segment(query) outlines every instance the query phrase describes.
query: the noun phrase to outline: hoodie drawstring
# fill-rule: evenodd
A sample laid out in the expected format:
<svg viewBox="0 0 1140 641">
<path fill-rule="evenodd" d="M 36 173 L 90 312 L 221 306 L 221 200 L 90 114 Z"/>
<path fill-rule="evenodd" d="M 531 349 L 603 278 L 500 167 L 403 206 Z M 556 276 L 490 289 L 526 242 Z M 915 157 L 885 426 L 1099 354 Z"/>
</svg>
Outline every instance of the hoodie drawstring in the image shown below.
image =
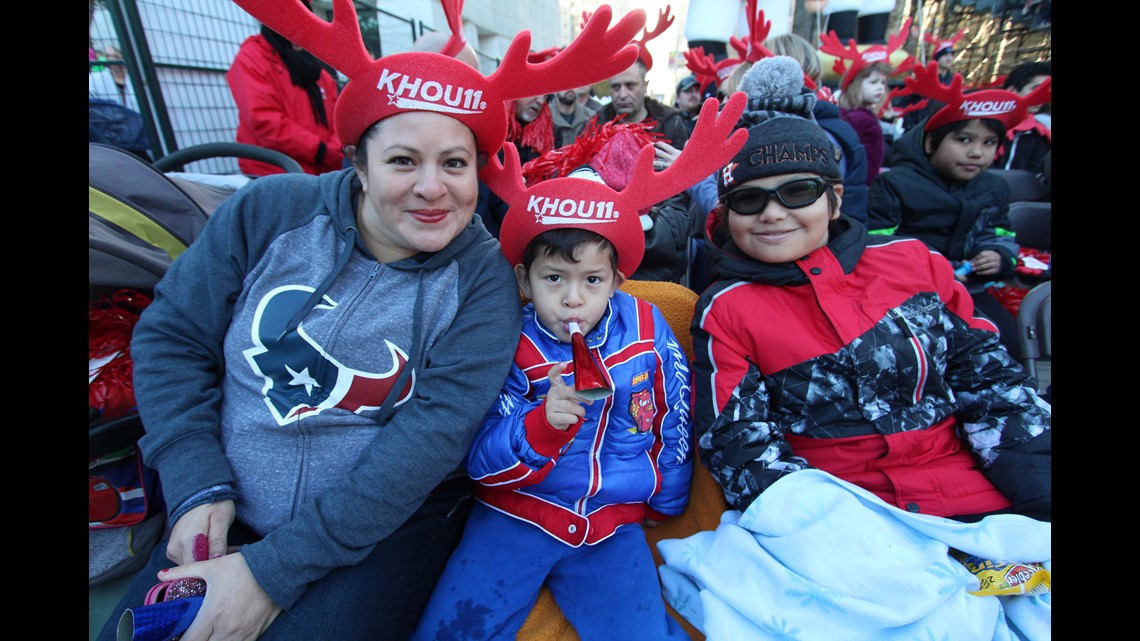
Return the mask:
<svg viewBox="0 0 1140 641">
<path fill-rule="evenodd" d="M 343 244 L 344 250 L 333 269 L 313 292 L 306 301 L 289 320 L 277 338 L 279 340 L 299 325 L 301 321 L 320 301 L 330 286 L 346 265 L 352 254 L 355 244 L 356 230 L 354 226 L 350 225 L 343 230 L 342 236 L 345 242 Z"/>
</svg>

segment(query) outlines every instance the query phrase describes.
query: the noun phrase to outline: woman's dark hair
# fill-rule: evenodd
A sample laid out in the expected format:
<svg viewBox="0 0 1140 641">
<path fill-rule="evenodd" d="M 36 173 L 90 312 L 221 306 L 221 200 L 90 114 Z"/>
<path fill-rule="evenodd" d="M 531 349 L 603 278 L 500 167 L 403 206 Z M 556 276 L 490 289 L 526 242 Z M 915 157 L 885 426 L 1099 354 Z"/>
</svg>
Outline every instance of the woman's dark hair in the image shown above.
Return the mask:
<svg viewBox="0 0 1140 641">
<path fill-rule="evenodd" d="M 937 150 L 944 139 L 952 134 L 956 134 L 966 127 L 972 120 L 961 120 L 945 125 L 925 134 L 927 140 L 929 141 L 931 150 Z M 999 143 L 1004 142 L 1006 131 L 1002 123 L 998 120 L 986 118 L 977 119 L 990 131 L 999 138 Z M 931 155 L 932 152 L 926 155 Z"/>
<path fill-rule="evenodd" d="M 379 125 L 382 119 L 369 126 L 361 135 L 359 139 L 352 149 L 351 158 L 352 165 L 358 170 L 363 171 L 367 171 L 367 151 L 368 141 L 375 136 Z"/>
<path fill-rule="evenodd" d="M 549 257 L 556 256 L 573 263 L 577 263 L 579 259 L 575 255 L 579 248 L 588 244 L 596 244 L 609 253 L 612 271 L 618 273 L 618 258 L 616 249 L 610 241 L 595 232 L 577 228 L 560 228 L 544 232 L 535 237 L 528 245 L 523 254 L 522 261 L 524 268 L 528 271 L 539 254 Z"/>
</svg>

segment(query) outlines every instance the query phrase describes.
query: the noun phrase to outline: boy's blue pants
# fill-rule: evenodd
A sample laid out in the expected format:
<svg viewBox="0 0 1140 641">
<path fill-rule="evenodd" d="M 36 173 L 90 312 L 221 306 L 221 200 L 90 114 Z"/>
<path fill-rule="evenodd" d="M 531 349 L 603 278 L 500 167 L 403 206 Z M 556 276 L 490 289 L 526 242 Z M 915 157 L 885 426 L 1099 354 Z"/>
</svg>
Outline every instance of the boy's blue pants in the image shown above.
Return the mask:
<svg viewBox="0 0 1140 641">
<path fill-rule="evenodd" d="M 653 558 L 640 524 L 623 526 L 610 537 L 594 546 L 569 547 L 532 524 L 503 514 L 477 501 L 472 509 L 463 537 L 453 554 L 412 637 L 414 641 L 459 641 L 492 640 L 513 641 L 534 605 L 544 581 L 582 641 L 642 641 L 691 638 L 666 611 Z"/>
</svg>

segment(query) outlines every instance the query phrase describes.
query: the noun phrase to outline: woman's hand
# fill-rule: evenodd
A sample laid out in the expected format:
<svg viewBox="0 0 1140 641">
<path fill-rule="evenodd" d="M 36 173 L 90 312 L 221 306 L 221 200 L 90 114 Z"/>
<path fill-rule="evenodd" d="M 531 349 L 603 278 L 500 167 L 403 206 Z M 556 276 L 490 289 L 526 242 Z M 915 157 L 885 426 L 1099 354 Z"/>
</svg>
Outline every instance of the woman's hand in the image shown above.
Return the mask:
<svg viewBox="0 0 1140 641">
<path fill-rule="evenodd" d="M 199 534 L 206 535 L 209 547 L 208 558 L 213 559 L 227 554 L 228 531 L 235 518 L 235 506 L 232 499 L 199 506 L 187 512 L 174 524 L 166 553 L 168 558 L 177 565 L 184 565 L 197 560 L 194 555 L 194 539 Z"/>
<path fill-rule="evenodd" d="M 561 375 L 568 363 L 557 363 L 548 372 L 548 379 L 550 386 L 544 405 L 547 422 L 557 430 L 565 431 L 578 422 L 585 414 L 585 409 L 581 404 L 591 402 L 578 395 L 573 387 L 567 385 L 562 382 Z"/>
<path fill-rule="evenodd" d="M 171 581 L 182 578 L 197 577 L 205 580 L 207 587 L 202 605 L 189 628 L 181 637 L 181 641 L 254 641 L 265 631 L 281 611 L 262 589 L 250 571 L 240 551 L 214 559 L 181 565 L 158 573 L 159 581 Z"/>
<path fill-rule="evenodd" d="M 999 253 L 993 250 L 983 250 L 971 259 L 971 263 L 973 268 L 973 272 L 982 276 L 998 274 L 1001 269 L 1001 257 Z"/>
</svg>

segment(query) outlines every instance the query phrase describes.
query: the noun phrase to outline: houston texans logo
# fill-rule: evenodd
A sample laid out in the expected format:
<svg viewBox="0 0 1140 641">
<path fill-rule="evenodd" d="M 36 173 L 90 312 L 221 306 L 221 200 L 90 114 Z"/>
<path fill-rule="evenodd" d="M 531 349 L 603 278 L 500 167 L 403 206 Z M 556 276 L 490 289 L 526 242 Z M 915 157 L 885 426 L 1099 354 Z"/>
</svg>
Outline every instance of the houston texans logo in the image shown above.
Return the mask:
<svg viewBox="0 0 1140 641">
<path fill-rule="evenodd" d="M 298 286 L 285 286 L 273 290 L 262 299 L 255 314 L 251 334 L 255 346 L 243 352 L 254 371 L 266 380 L 263 390 L 266 402 L 279 425 L 284 425 L 335 407 L 358 413 L 379 408 L 391 392 L 399 375 L 407 364 L 407 354 L 389 341 L 385 341 L 393 362 L 389 371 L 379 374 L 352 369 L 334 359 L 304 331 L 303 323 L 281 337 L 282 331 L 290 318 L 306 301 L 314 288 Z M 397 407 L 409 399 L 414 388 L 415 371 L 395 402 Z M 326 296 L 314 309 L 333 309 L 338 305 Z"/>
</svg>

